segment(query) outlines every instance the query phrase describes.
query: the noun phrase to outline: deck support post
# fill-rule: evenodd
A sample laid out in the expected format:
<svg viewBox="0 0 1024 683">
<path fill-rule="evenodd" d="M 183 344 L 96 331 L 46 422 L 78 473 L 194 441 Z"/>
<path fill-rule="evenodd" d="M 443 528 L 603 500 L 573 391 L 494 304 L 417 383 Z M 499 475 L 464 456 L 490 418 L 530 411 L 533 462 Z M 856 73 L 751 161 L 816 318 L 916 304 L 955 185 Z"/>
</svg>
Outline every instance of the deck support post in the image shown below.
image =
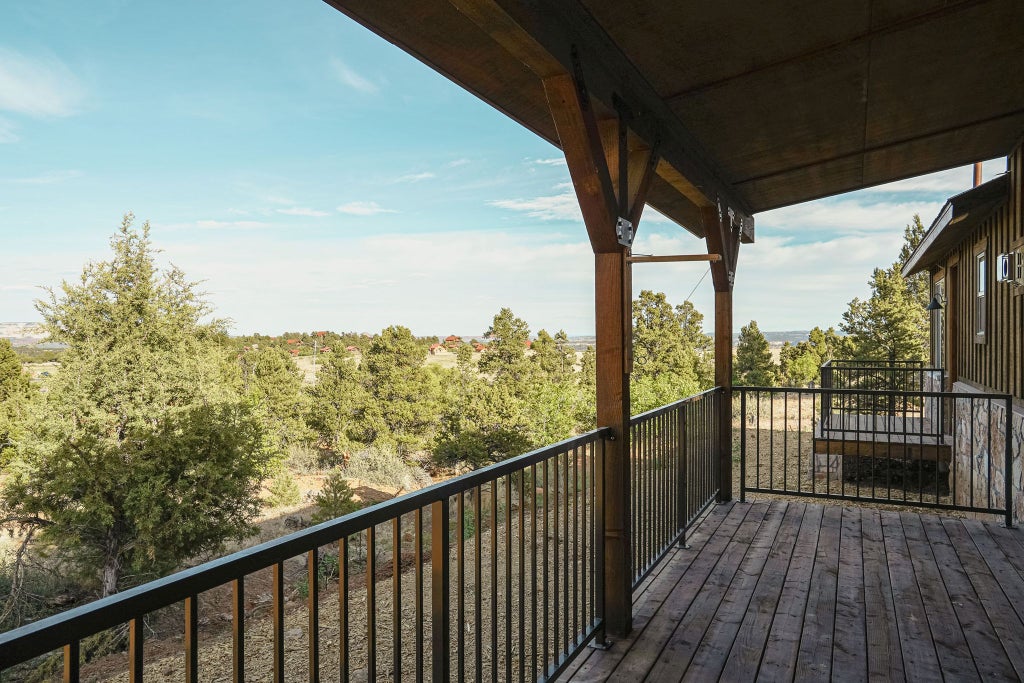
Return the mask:
<svg viewBox="0 0 1024 683">
<path fill-rule="evenodd" d="M 632 339 L 626 336 L 626 330 L 631 324 L 631 315 L 624 303 L 632 296 L 626 285 L 629 280 L 629 267 L 624 249 L 617 252 L 595 254 L 596 347 L 596 383 L 597 425 L 611 427 L 613 439 L 606 443 L 603 486 L 604 514 L 604 621 L 606 634 L 624 636 L 631 630 L 632 582 L 632 553 L 630 533 L 630 449 L 629 376 L 627 372 L 627 349 Z"/>
<path fill-rule="evenodd" d="M 701 212 L 708 252 L 720 254 L 722 259 L 711 262 L 712 279 L 715 292 L 715 383 L 724 389 L 717 418 L 717 472 L 719 479 L 718 502 L 731 502 L 733 495 L 732 417 L 733 355 L 733 288 L 740 241 L 741 225 L 735 224 L 734 217 L 720 206 L 702 207 Z"/>
<path fill-rule="evenodd" d="M 642 214 L 648 190 L 658 162 L 656 151 L 628 130 L 629 113 L 621 109 L 613 119 L 598 120 L 583 80 L 582 68 L 578 63 L 573 73 L 553 75 L 543 80 L 548 102 L 595 256 L 596 388 L 596 425 L 610 428 L 612 435 L 604 447 L 603 480 L 600 485 L 603 507 L 603 595 L 601 600 L 603 629 L 597 641 L 603 644 L 605 635 L 624 636 L 632 630 L 632 586 L 630 424 L 629 376 L 632 359 L 632 298 L 630 244 Z M 629 234 L 616 230 L 621 218 L 633 227 Z"/>
</svg>

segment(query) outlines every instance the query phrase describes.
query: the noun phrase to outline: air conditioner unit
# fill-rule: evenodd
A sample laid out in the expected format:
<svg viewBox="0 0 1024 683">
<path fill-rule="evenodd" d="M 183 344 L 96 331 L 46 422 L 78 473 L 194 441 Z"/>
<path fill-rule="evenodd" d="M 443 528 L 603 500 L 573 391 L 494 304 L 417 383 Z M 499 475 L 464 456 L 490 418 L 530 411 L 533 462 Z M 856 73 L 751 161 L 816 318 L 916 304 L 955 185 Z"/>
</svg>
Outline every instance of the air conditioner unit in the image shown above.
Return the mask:
<svg viewBox="0 0 1024 683">
<path fill-rule="evenodd" d="M 1018 251 L 1014 251 L 1008 253 L 1000 254 L 997 259 L 996 277 L 998 282 L 1012 283 L 1020 286 L 1024 286 L 1024 256 Z"/>
</svg>

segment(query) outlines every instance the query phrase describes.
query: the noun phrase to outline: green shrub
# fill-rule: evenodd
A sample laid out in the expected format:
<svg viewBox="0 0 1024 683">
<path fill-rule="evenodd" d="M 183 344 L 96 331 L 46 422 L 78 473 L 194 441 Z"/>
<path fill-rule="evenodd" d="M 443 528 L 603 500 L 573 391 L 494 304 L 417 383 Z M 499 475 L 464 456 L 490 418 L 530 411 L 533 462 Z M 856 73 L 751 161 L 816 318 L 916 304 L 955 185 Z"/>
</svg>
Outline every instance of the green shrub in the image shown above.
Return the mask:
<svg viewBox="0 0 1024 683">
<path fill-rule="evenodd" d="M 353 454 L 345 468 L 346 476 L 364 481 L 374 485 L 406 491 L 416 490 L 432 484 L 432 480 L 425 470 L 416 464 L 407 461 L 393 450 L 382 447 L 370 447 Z"/>
<path fill-rule="evenodd" d="M 335 468 L 328 477 L 323 488 L 316 496 L 313 501 L 318 509 L 312 516 L 312 522 L 316 524 L 348 514 L 362 508 L 361 503 L 355 499 L 341 468 Z"/>
<path fill-rule="evenodd" d="M 274 508 L 295 505 L 301 502 L 301 492 L 295 479 L 288 470 L 284 470 L 273 478 L 268 487 L 267 506 Z"/>
</svg>

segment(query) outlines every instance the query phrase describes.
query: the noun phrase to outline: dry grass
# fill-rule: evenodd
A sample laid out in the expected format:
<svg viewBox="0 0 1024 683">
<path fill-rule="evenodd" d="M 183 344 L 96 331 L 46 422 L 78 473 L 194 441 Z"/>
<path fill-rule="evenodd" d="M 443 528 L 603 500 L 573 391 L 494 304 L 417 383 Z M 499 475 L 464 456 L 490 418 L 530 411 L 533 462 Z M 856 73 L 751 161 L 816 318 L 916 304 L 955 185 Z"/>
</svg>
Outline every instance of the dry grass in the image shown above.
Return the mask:
<svg viewBox="0 0 1024 683">
<path fill-rule="evenodd" d="M 921 469 L 919 461 L 882 457 L 831 456 L 832 468 L 825 467 L 827 456 L 815 456 L 813 429 L 821 404 L 807 396 L 798 401 L 792 394 L 785 400 L 777 394 L 772 400 L 765 396 L 756 405 L 748 395 L 746 421 L 746 481 L 748 486 L 778 490 L 777 494 L 750 494 L 750 496 L 798 500 L 807 500 L 794 494 L 805 493 L 878 498 L 874 501 L 859 501 L 855 504 L 881 509 L 900 510 L 916 501 L 944 504 L 951 504 L 948 475 L 937 470 L 935 463 L 926 461 Z M 734 409 L 733 435 L 734 464 L 737 487 L 740 474 L 741 418 L 738 401 Z M 821 499 L 822 503 L 851 504 L 840 499 Z"/>
<path fill-rule="evenodd" d="M 448 655 L 454 669 L 462 658 L 468 680 L 475 680 L 477 658 L 485 674 L 496 664 L 499 678 L 518 677 L 521 662 L 530 668 L 533 656 L 531 643 L 543 642 L 547 620 L 547 657 L 556 650 L 556 612 L 561 618 L 557 628 L 558 637 L 578 632 L 593 595 L 587 565 L 592 544 L 583 531 L 591 527 L 593 510 L 582 494 L 568 499 L 578 506 L 567 519 L 565 490 L 572 490 L 562 471 L 557 532 L 555 511 L 549 510 L 545 535 L 542 492 L 535 493 L 539 510 L 535 521 L 531 514 L 530 486 L 524 484 L 526 508 L 514 479 L 509 500 L 501 480 L 495 502 L 486 487 L 480 495 L 482 519 L 474 518 L 472 498 L 467 495 L 461 554 L 458 541 L 456 504 L 448 523 L 451 552 L 449 556 L 451 640 Z M 416 632 L 423 634 L 423 665 L 429 676 L 431 662 L 430 523 L 425 510 L 421 569 L 423 620 L 416 619 L 417 576 L 415 562 L 416 539 L 413 515 L 403 517 L 398 539 L 400 600 L 395 606 L 394 538 L 391 523 L 376 527 L 376 570 L 370 582 L 374 588 L 377 665 L 376 680 L 393 680 L 395 621 L 400 631 L 399 659 L 404 676 L 416 671 Z M 223 680 L 231 668 L 231 593 L 226 585 L 200 597 L 200 681 Z M 272 671 L 273 631 L 271 616 L 271 577 L 268 569 L 246 577 L 246 671 L 250 680 L 270 680 Z M 307 678 L 309 631 L 305 561 L 301 558 L 286 562 L 285 667 L 288 680 L 303 680 Z M 350 671 L 354 680 L 367 680 L 368 610 L 366 535 L 361 533 L 350 542 L 348 609 Z M 149 681 L 181 681 L 184 664 L 180 618 L 167 614 L 154 622 L 155 637 L 147 641 L 145 679 Z M 326 680 L 337 679 L 339 666 L 340 615 L 337 577 L 324 577 L 318 598 L 319 614 L 320 671 Z M 87 665 L 82 680 L 99 681 L 127 681 L 125 655 L 115 655 Z M 481 575 L 474 576 L 479 540 Z M 546 660 L 543 647 L 537 654 L 539 666 Z M 494 502 L 497 524 L 491 527 L 491 510 Z M 482 612 L 476 617 L 477 585 Z M 492 647 L 492 619 L 498 635 Z M 460 606 L 464 617 L 460 638 Z M 575 613 L 576 623 L 564 618 Z M 535 623 L 531 605 L 537 605 Z"/>
</svg>

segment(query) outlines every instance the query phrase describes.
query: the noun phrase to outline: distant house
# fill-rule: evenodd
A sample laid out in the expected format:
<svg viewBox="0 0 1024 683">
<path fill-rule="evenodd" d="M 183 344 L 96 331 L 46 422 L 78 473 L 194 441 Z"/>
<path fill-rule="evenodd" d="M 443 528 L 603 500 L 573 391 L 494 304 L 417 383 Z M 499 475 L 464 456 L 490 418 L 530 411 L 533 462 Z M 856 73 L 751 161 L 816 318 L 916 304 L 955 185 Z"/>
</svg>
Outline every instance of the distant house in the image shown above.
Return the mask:
<svg viewBox="0 0 1024 683">
<path fill-rule="evenodd" d="M 527 349 L 531 349 L 532 347 L 532 340 L 526 340 L 524 343 L 524 344 Z"/>
<path fill-rule="evenodd" d="M 320 349 L 321 354 L 322 353 L 330 353 L 331 351 L 331 347 L 327 346 L 325 346 Z"/>
<path fill-rule="evenodd" d="M 463 343 L 463 340 L 459 337 L 455 335 L 450 335 L 445 338 L 443 343 L 445 347 L 449 350 L 454 350 Z"/>
<path fill-rule="evenodd" d="M 484 345 L 480 343 L 475 343 L 473 347 L 475 352 L 480 352 L 484 351 L 487 347 Z"/>
<path fill-rule="evenodd" d="M 351 352 L 359 352 L 359 348 L 353 345 L 348 345 L 350 346 L 346 346 L 346 351 Z"/>
<path fill-rule="evenodd" d="M 301 340 L 299 339 L 289 339 L 285 342 L 289 345 L 294 345 L 301 344 Z"/>
<path fill-rule="evenodd" d="M 443 351 L 444 347 L 441 343 L 435 343 L 430 345 L 429 351 L 432 356 L 438 352 Z"/>
</svg>

